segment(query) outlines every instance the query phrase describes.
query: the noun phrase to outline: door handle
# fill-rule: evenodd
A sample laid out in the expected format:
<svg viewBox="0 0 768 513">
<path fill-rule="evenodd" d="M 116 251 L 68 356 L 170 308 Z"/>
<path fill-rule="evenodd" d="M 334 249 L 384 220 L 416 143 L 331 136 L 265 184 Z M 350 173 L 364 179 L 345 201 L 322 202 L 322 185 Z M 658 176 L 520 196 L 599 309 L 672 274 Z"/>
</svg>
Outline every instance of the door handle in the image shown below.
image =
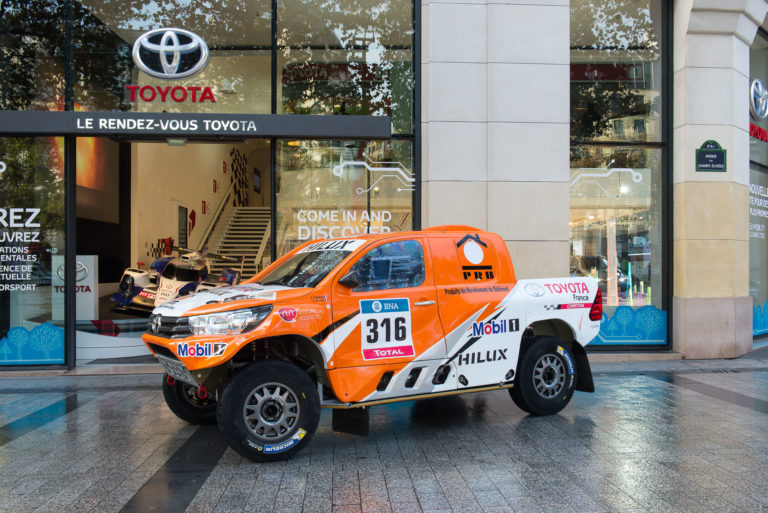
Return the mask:
<svg viewBox="0 0 768 513">
<path fill-rule="evenodd" d="M 434 305 L 435 303 L 435 301 L 431 300 L 427 301 L 424 301 L 414 302 L 414 306 L 423 306 Z"/>
</svg>

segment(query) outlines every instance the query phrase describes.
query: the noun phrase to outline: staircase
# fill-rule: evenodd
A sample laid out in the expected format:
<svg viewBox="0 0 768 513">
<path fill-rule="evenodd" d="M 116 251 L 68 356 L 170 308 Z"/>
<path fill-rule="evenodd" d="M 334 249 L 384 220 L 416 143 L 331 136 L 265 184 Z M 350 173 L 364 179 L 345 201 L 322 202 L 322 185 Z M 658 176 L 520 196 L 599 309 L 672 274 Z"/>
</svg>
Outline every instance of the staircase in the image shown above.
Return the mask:
<svg viewBox="0 0 768 513">
<path fill-rule="evenodd" d="M 270 256 L 269 242 L 270 218 L 270 207 L 236 207 L 233 212 L 226 227 L 221 231 L 221 235 L 213 240 L 209 248 L 213 252 L 240 260 L 242 256 L 245 256 L 242 279 L 250 278 L 261 269 L 260 262 L 256 262 L 260 246 L 263 242 L 265 247 L 261 254 L 261 258 Z M 211 259 L 211 266 L 212 276 L 219 276 L 223 268 L 228 267 L 239 270 L 241 264 Z"/>
</svg>

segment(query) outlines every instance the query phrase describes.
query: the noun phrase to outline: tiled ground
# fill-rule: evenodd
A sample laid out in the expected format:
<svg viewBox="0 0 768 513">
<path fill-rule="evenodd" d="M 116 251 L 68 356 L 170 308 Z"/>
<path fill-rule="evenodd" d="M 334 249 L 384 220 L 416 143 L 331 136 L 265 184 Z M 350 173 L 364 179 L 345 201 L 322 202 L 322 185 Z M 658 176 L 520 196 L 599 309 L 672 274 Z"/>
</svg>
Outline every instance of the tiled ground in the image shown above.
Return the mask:
<svg viewBox="0 0 768 513">
<path fill-rule="evenodd" d="M 309 446 L 292 461 L 275 464 L 254 464 L 224 447 L 216 428 L 190 426 L 175 418 L 162 402 L 158 375 L 0 379 L 0 512 L 216 511 L 357 512 L 597 512 L 607 511 L 647 512 L 768 512 L 768 360 L 742 359 L 716 365 L 683 363 L 657 365 L 595 365 L 596 394 L 579 393 L 561 415 L 544 418 L 526 417 L 502 391 L 372 408 L 371 436 L 364 438 L 332 433 L 329 412 L 323 412 L 320 429 Z"/>
</svg>

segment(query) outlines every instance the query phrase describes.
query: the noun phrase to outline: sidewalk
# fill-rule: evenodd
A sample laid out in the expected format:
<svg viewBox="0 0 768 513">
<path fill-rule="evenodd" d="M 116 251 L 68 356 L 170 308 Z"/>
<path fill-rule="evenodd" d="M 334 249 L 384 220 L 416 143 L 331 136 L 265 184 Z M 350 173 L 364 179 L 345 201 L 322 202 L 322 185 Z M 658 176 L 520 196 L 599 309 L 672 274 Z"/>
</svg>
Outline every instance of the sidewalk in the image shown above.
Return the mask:
<svg viewBox="0 0 768 513">
<path fill-rule="evenodd" d="M 729 372 L 751 370 L 768 370 L 768 344 L 738 358 L 733 359 L 683 360 L 678 353 L 598 352 L 588 353 L 593 374 L 635 373 L 640 374 L 651 372 L 695 373 L 700 372 Z M 5 370 L 0 371 L 0 380 L 19 380 L 33 377 L 38 378 L 85 376 L 132 376 L 146 375 L 149 377 L 140 381 L 156 381 L 156 376 L 163 373 L 162 367 L 156 363 L 134 363 L 120 364 L 112 360 L 107 363 L 81 361 L 71 372 L 64 369 L 31 369 Z M 152 362 L 149 357 L 143 361 Z"/>
</svg>

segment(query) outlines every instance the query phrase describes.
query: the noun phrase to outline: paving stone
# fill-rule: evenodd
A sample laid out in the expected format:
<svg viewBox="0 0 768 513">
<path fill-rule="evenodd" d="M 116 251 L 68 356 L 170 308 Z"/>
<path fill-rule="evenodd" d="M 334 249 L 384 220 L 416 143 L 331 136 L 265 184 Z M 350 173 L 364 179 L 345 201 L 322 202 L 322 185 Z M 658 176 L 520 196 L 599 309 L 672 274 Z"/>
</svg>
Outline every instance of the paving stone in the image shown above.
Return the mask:
<svg viewBox="0 0 768 513">
<path fill-rule="evenodd" d="M 673 367 L 680 373 L 673 384 L 663 375 L 628 375 L 595 370 L 596 394 L 577 394 L 566 410 L 553 417 L 529 417 L 515 408 L 505 391 L 372 407 L 371 436 L 366 438 L 332 433 L 329 412 L 323 411 L 319 430 L 308 447 L 290 461 L 257 465 L 227 448 L 210 466 L 210 473 L 186 499 L 187 512 L 357 512 L 361 513 L 438 511 L 499 513 L 554 512 L 680 512 L 768 511 L 768 497 L 763 486 L 768 479 L 768 412 L 727 401 L 728 393 L 768 400 L 768 363 L 731 373 L 712 373 L 713 366 L 687 363 Z M 198 428 L 182 423 L 164 406 L 160 389 L 131 388 L 129 379 L 110 389 L 109 378 L 88 377 L 85 382 L 104 391 L 83 391 L 59 378 L 29 378 L 23 381 L 31 393 L 20 393 L 19 380 L 0 380 L 0 429 L 74 393 L 85 401 L 79 407 L 0 445 L 0 512 L 117 512 L 149 483 L 156 484 L 162 470 Z M 722 397 L 712 397 L 684 384 L 688 379 L 723 391 Z M 58 385 L 62 392 L 49 392 Z"/>
</svg>

